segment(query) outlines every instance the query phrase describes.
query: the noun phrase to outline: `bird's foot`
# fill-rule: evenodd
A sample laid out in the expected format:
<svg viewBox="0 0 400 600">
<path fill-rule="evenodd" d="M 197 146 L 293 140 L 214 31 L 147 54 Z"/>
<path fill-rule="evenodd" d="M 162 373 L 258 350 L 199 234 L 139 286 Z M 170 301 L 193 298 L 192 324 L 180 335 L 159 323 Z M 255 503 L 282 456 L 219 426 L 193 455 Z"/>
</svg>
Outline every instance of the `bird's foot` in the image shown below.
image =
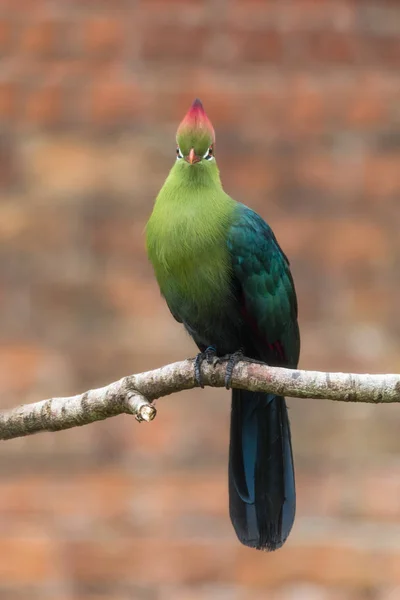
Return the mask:
<svg viewBox="0 0 400 600">
<path fill-rule="evenodd" d="M 205 351 L 200 353 L 196 356 L 194 365 L 195 375 L 195 379 L 198 385 L 202 388 L 204 388 L 204 385 L 201 372 L 201 367 L 203 362 L 205 361 L 209 364 L 215 365 L 218 360 L 216 353 L 216 348 L 213 346 L 208 346 Z"/>
<path fill-rule="evenodd" d="M 251 363 L 264 364 L 263 362 L 249 357 L 245 356 L 242 350 L 239 350 L 223 358 L 227 360 L 227 364 L 225 376 L 225 386 L 228 391 L 231 387 L 233 372 L 235 367 L 238 362 L 246 362 Z"/>
<path fill-rule="evenodd" d="M 232 377 L 234 369 L 237 363 L 243 360 L 246 360 L 246 358 L 241 350 L 239 350 L 227 356 L 227 365 L 225 375 L 225 386 L 228 391 L 231 387 Z"/>
</svg>

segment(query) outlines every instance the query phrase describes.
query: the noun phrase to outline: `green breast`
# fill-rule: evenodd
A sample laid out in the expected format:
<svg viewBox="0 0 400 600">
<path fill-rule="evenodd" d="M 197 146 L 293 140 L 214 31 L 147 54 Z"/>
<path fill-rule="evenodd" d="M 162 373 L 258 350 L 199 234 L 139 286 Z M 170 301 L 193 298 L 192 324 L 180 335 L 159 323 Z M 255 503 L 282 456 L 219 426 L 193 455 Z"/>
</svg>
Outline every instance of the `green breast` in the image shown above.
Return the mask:
<svg viewBox="0 0 400 600">
<path fill-rule="evenodd" d="M 195 186 L 169 185 L 168 179 L 157 199 L 154 209 L 146 228 L 147 248 L 161 291 L 167 301 L 172 312 L 182 320 L 192 320 L 203 314 L 209 314 L 219 310 L 229 294 L 231 274 L 231 265 L 226 241 L 228 230 L 232 222 L 235 204 L 221 189 L 201 186 L 198 190 Z"/>
</svg>

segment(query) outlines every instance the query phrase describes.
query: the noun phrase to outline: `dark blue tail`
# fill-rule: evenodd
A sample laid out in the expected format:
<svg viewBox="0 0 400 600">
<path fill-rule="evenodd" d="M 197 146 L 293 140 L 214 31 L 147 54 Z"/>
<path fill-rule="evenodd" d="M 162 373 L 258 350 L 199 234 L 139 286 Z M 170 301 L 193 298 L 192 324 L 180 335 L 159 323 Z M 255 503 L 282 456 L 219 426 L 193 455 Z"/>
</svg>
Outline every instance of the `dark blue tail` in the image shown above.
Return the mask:
<svg viewBox="0 0 400 600">
<path fill-rule="evenodd" d="M 232 400 L 229 469 L 230 517 L 239 540 L 245 545 L 263 550 L 274 550 L 282 546 L 290 532 L 294 521 L 296 504 L 293 460 L 292 455 L 290 429 L 286 405 L 283 397 L 240 390 L 232 390 Z"/>
</svg>

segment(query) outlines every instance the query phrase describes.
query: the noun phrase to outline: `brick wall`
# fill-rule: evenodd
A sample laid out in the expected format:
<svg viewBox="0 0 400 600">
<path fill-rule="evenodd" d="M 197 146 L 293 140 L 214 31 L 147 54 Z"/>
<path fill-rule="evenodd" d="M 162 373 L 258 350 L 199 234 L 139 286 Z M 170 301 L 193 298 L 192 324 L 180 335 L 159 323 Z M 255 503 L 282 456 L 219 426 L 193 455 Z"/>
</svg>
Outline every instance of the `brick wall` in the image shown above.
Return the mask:
<svg viewBox="0 0 400 600">
<path fill-rule="evenodd" d="M 174 130 L 193 98 L 200 95 L 217 130 L 217 154 L 227 192 L 258 210 L 270 222 L 290 259 L 298 291 L 303 345 L 301 365 L 307 368 L 400 372 L 400 89 L 399 2 L 395 0 L 213 0 L 192 2 L 177 0 L 0 0 L 0 386 L 2 407 L 55 395 L 65 395 L 193 354 L 195 348 L 172 318 L 161 300 L 144 253 L 143 229 L 155 196 L 175 157 Z M 77 430 L 10 441 L 0 447 L 0 600 L 203 600 L 397 600 L 400 596 L 400 418 L 398 406 L 362 406 L 290 400 L 298 489 L 298 517 L 290 540 L 282 550 L 270 556 L 245 549 L 236 540 L 227 515 L 227 463 L 229 398 L 226 393 L 209 390 L 181 394 L 159 402 L 159 417 L 149 427 L 124 416 Z"/>
</svg>

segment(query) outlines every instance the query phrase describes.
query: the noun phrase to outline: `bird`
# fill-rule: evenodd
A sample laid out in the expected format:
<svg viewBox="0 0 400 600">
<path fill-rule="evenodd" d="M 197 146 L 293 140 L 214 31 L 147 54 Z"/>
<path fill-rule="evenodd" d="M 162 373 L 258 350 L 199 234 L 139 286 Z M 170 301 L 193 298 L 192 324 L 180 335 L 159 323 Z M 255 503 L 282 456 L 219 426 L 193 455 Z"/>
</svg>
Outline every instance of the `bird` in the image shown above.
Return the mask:
<svg viewBox="0 0 400 600">
<path fill-rule="evenodd" d="M 195 371 L 197 381 L 201 385 L 201 361 L 229 357 L 226 381 L 229 388 L 234 365 L 242 357 L 274 366 L 297 368 L 300 350 L 297 298 L 288 260 L 269 225 L 252 209 L 232 199 L 223 189 L 215 156 L 215 130 L 200 100 L 196 99 L 179 125 L 176 136 L 176 159 L 156 199 L 146 227 L 147 253 L 161 292 L 174 318 L 183 325 L 198 347 Z M 295 518 L 296 502 L 294 467 L 289 419 L 285 398 L 275 394 L 232 389 L 228 476 L 230 518 L 239 541 L 246 546 L 270 552 L 281 547 L 289 535 Z"/>
</svg>

